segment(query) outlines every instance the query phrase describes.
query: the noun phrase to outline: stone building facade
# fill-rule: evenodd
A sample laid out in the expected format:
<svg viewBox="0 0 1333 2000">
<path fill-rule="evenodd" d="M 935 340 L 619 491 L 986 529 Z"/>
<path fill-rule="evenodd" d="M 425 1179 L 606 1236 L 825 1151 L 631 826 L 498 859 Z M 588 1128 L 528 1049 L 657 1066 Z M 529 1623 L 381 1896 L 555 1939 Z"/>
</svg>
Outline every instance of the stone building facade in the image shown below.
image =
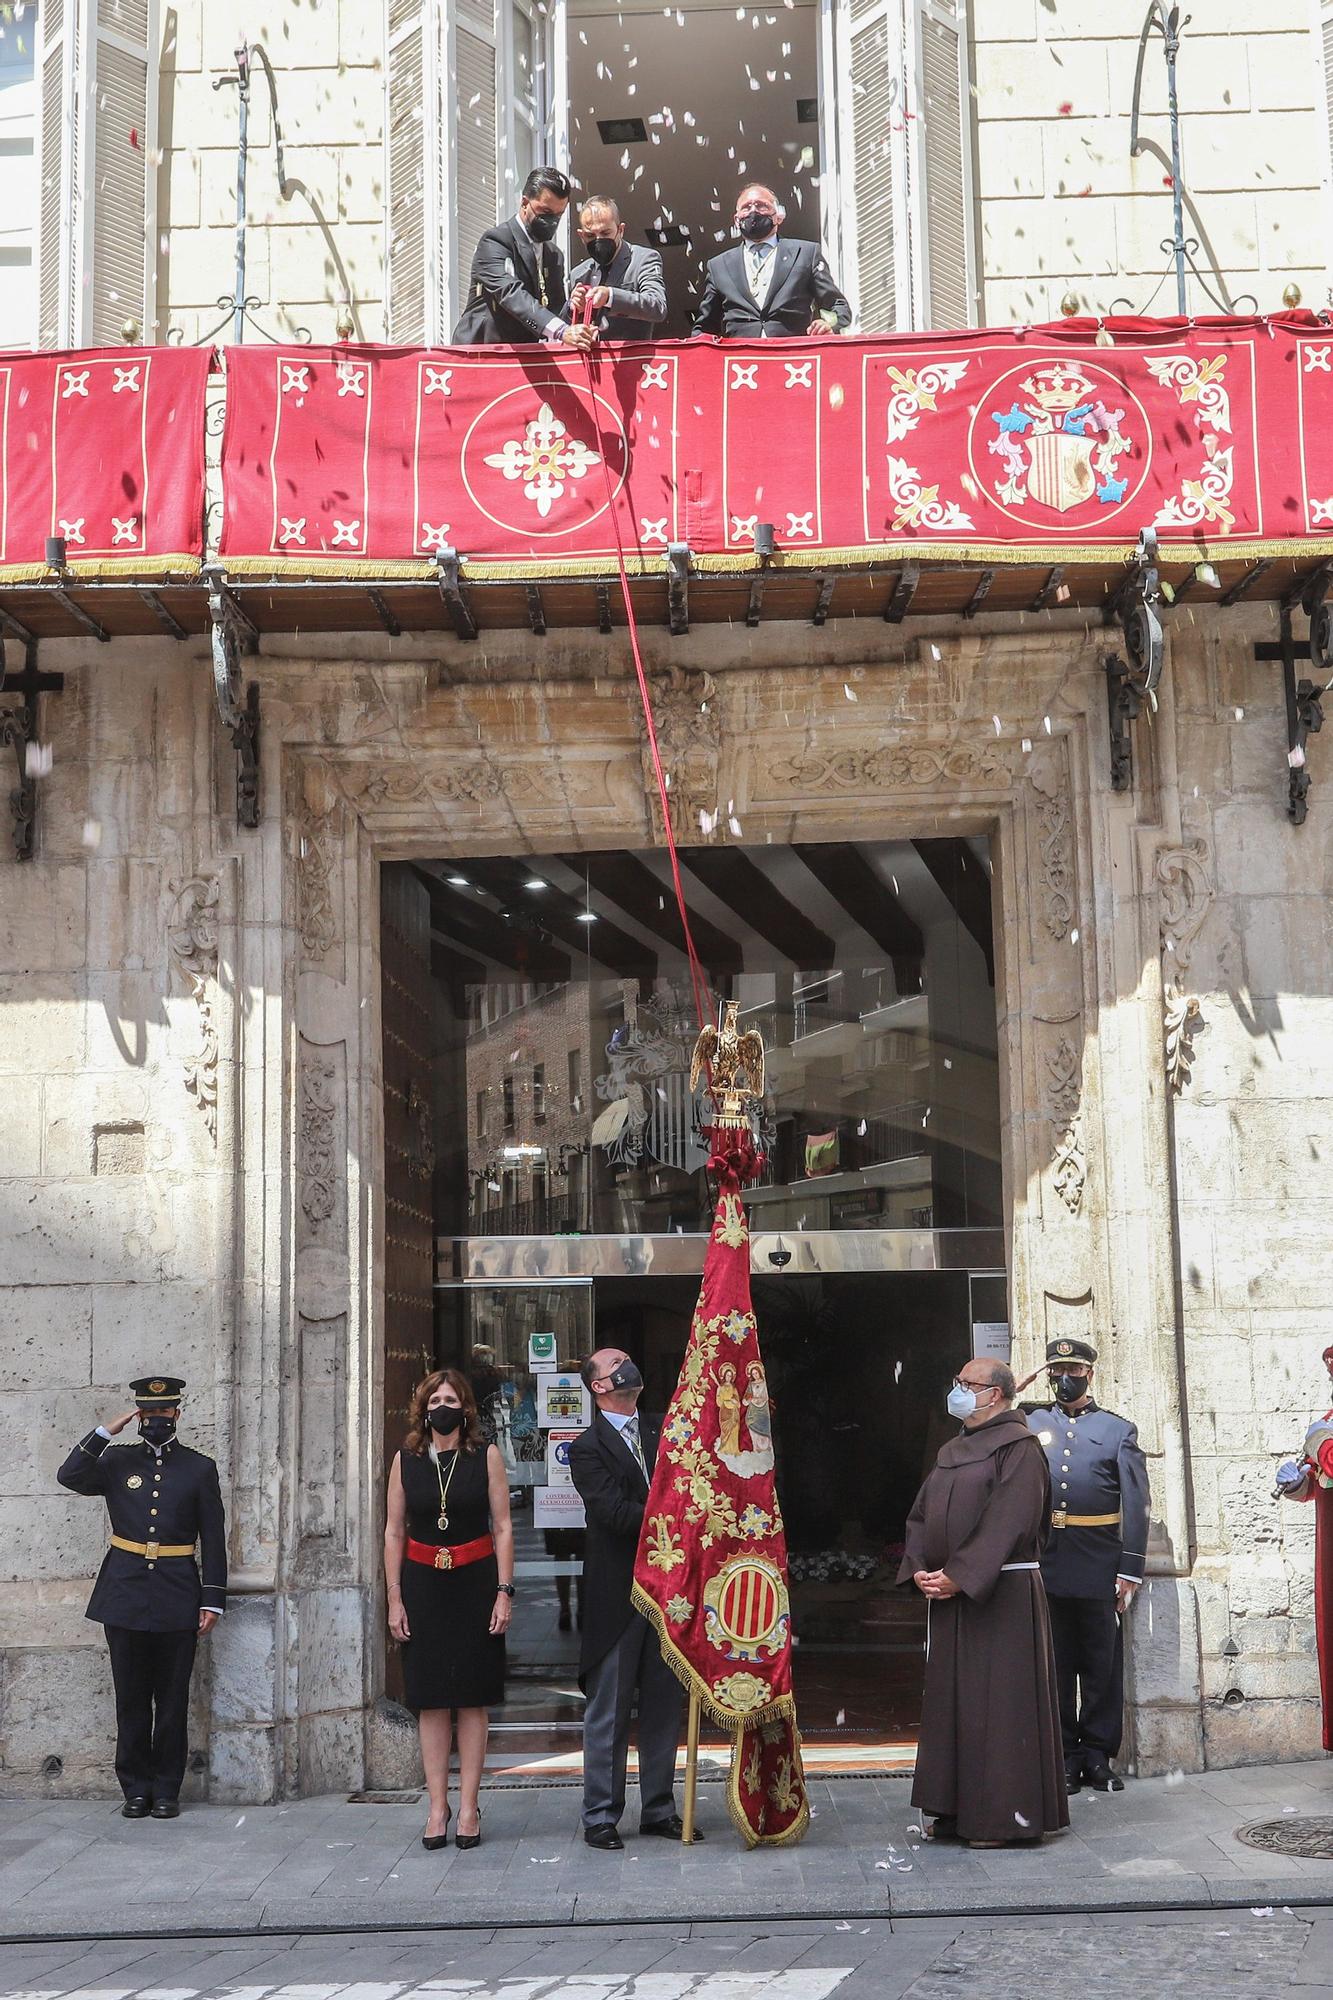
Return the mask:
<svg viewBox="0 0 1333 2000">
<path fill-rule="evenodd" d="M 58 1461 L 150 1355 L 189 1377 L 189 1436 L 220 1459 L 228 1502 L 235 1597 L 196 1674 L 193 1787 L 213 1799 L 256 1800 L 402 1779 L 415 1753 L 384 1697 L 380 1444 L 387 1327 L 379 869 L 388 860 L 655 846 L 637 698 L 617 639 L 553 627 L 548 633 L 272 636 L 251 666 L 263 689 L 262 824 L 236 829 L 233 757 L 216 725 L 206 640 L 44 641 L 40 662 L 66 678 L 41 711 L 52 758 L 32 861 L 0 851 L 0 1390 L 11 1439 L 0 1500 L 0 1787 L 35 1796 L 105 1789 L 113 1718 L 105 1653 L 82 1612 L 104 1534 L 95 1510 L 55 1487 Z M 1320 1743 L 1308 1515 L 1271 1501 L 1272 1476 L 1324 1394 L 1318 1355 L 1333 1333 L 1317 1212 L 1333 1143 L 1333 851 L 1317 740 L 1308 823 L 1287 820 L 1287 727 L 1274 606 L 1199 591 L 1170 618 L 1159 706 L 1135 725 L 1133 790 L 1110 786 L 1104 634 L 1088 613 L 1054 603 L 1040 612 L 645 632 L 666 738 L 689 742 L 691 791 L 730 801 L 750 843 L 967 834 L 990 841 L 994 869 L 1007 1260 L 1017 1358 L 1031 1366 L 1053 1333 L 1089 1334 L 1102 1349 L 1102 1396 L 1138 1420 L 1154 1481 L 1150 1582 L 1132 1617 L 1131 1746 L 1142 1771 L 1310 1755 Z M 976 288 L 987 319 L 1049 317 L 1070 285 L 1099 310 L 1155 272 L 1163 191 L 1104 112 L 1128 104 L 1136 46 L 1076 0 L 1051 7 L 978 0 L 968 30 Z M 1185 126 L 1191 181 L 1230 291 L 1323 290 L 1327 143 L 1318 19 L 1300 0 L 1275 0 L 1260 24 L 1217 6 L 1191 43 Z M 295 224 L 255 197 L 255 287 L 327 338 L 349 289 L 363 334 L 386 335 L 385 26 L 372 7 L 278 8 L 266 33 L 289 124 L 288 174 L 323 188 L 324 221 Z M 174 8 L 157 78 L 160 224 L 147 318 L 197 331 L 228 270 L 226 97 L 210 87 L 229 59 L 231 7 Z M 850 167 L 840 194 L 844 232 L 865 225 Z M 688 723 L 707 684 L 713 723 L 703 741 Z"/>
</svg>

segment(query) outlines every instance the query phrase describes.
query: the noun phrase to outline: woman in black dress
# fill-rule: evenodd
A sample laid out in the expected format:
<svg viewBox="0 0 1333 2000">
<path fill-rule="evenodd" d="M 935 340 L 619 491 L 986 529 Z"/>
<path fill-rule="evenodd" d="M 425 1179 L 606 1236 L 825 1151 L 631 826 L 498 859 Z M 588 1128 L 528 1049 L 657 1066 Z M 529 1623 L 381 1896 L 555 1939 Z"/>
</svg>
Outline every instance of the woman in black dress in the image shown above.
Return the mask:
<svg viewBox="0 0 1333 2000">
<path fill-rule="evenodd" d="M 460 1805 L 456 1845 L 467 1849 L 480 1844 L 478 1793 L 487 1743 L 488 1709 L 504 1699 L 505 1641 L 513 1595 L 513 1539 L 506 1468 L 498 1448 L 482 1437 L 475 1400 L 466 1376 L 451 1368 L 430 1373 L 414 1390 L 409 1432 L 390 1472 L 385 1544 L 389 1632 L 403 1647 L 406 1703 L 416 1714 L 431 1808 L 422 1846 L 440 1848 L 447 1840 L 449 1773 L 455 1713 L 460 1767 Z"/>
</svg>

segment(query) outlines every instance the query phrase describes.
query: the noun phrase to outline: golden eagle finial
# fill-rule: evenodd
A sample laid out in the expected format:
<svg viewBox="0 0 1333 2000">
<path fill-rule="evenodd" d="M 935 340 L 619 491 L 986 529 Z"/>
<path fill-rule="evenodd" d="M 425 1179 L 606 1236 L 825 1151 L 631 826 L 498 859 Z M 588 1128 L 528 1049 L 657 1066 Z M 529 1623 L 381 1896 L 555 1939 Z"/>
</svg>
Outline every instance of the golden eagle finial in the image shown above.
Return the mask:
<svg viewBox="0 0 1333 2000">
<path fill-rule="evenodd" d="M 710 1072 L 710 1089 L 715 1109 L 714 1126 L 737 1127 L 747 1125 L 749 1104 L 762 1098 L 765 1086 L 764 1046 L 761 1034 L 754 1027 L 738 1034 L 736 1024 L 740 1002 L 729 1000 L 723 1003 L 722 1026 L 706 1025 L 695 1043 L 690 1070 L 690 1090 L 695 1091 L 706 1066 Z"/>
</svg>

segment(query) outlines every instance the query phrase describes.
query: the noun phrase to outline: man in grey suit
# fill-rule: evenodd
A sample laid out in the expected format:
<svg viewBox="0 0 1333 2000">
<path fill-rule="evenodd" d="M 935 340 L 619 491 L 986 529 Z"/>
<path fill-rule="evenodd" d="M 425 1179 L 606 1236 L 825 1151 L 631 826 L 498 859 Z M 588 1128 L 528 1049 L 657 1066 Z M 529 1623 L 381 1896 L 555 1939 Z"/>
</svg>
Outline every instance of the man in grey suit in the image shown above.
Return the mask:
<svg viewBox="0 0 1333 2000">
<path fill-rule="evenodd" d="M 781 235 L 785 212 L 771 189 L 758 183 L 741 189 L 734 221 L 743 243 L 711 259 L 707 265 L 704 292 L 695 316 L 694 335 L 719 334 L 733 338 L 823 336 L 844 331 L 851 323 L 851 306 L 836 284 L 818 244 Z"/>
<path fill-rule="evenodd" d="M 451 336 L 452 345 L 543 343 L 589 349 L 596 342 L 593 330 L 569 324 L 565 317 L 564 257 L 553 241 L 570 196 L 568 177 L 553 167 L 540 166 L 527 176 L 516 216 L 482 233 L 471 266 L 467 301 Z"/>
<path fill-rule="evenodd" d="M 586 302 L 591 304 L 594 324 L 601 338 L 619 341 L 652 339 L 666 315 L 667 305 L 661 256 L 655 249 L 628 244 L 617 204 L 608 197 L 592 196 L 580 209 L 578 233 L 588 258 L 571 272 L 571 291 L 566 315 L 576 324 L 582 320 Z"/>
</svg>

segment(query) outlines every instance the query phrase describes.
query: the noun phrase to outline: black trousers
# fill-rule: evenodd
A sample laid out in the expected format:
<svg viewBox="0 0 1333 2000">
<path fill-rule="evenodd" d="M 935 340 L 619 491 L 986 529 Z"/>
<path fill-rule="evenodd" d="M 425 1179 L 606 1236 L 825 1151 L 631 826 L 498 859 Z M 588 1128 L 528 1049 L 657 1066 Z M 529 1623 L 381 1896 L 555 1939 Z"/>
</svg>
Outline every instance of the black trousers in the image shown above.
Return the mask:
<svg viewBox="0 0 1333 2000">
<path fill-rule="evenodd" d="M 187 1757 L 187 1725 L 189 1690 L 198 1637 L 195 1629 L 152 1633 L 108 1624 L 104 1629 L 111 1662 L 117 1717 L 116 1775 L 126 1798 L 177 1799 L 183 1779 Z"/>
<path fill-rule="evenodd" d="M 1120 1749 L 1123 1726 L 1123 1634 L 1113 1598 L 1049 1597 L 1048 1606 L 1053 1637 L 1064 1755 L 1070 1761 L 1089 1751 L 1102 1758 L 1113 1758 Z"/>
</svg>

